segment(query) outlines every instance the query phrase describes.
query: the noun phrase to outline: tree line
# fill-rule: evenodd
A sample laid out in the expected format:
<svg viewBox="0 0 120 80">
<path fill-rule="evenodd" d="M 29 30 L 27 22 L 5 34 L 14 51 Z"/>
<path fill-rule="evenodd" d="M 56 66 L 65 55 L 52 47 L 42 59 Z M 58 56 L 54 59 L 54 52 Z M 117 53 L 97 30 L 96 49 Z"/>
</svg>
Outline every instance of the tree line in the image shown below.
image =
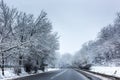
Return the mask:
<svg viewBox="0 0 120 80">
<path fill-rule="evenodd" d="M 44 70 L 44 66 L 47 65 L 54 65 L 54 60 L 57 58 L 55 57 L 57 53 L 56 53 L 59 48 L 59 40 L 58 42 L 59 37 L 57 33 L 52 31 L 52 25 L 48 18 L 47 19 L 47 14 L 46 12 L 42 10 L 40 14 L 36 19 L 33 14 L 28 14 L 24 12 L 19 11 L 15 8 L 11 8 L 2 0 L 1 0 L 0 5 L 0 64 L 1 62 L 0 67 L 2 70 L 2 75 L 4 75 L 4 68 L 7 67 L 14 67 L 16 72 L 19 74 L 21 71 L 21 67 L 24 67 L 25 71 L 27 71 L 29 74 L 33 68 L 34 69 L 36 73 L 36 69 L 38 68 L 42 68 L 42 70 Z"/>
<path fill-rule="evenodd" d="M 60 64 L 59 62 L 60 67 L 75 67 L 85 69 L 91 69 L 89 68 L 93 65 L 94 66 L 98 65 L 101 66 L 120 66 L 120 13 L 117 13 L 117 15 L 113 23 L 106 26 L 102 28 L 100 32 L 98 34 L 96 39 L 95 40 L 91 40 L 83 44 L 81 49 L 75 53 L 75 55 L 71 56 L 73 55 L 67 54 L 63 55 L 61 59 L 60 60 Z"/>
<path fill-rule="evenodd" d="M 112 66 L 110 65 L 119 66 L 120 66 L 120 61 L 119 63 L 120 59 L 120 13 L 117 13 L 117 16 L 112 24 L 110 24 L 107 26 L 102 28 L 100 32 L 98 34 L 97 38 L 94 40 L 84 43 L 81 49 L 77 52 L 76 53 L 73 58 L 73 65 L 77 67 L 80 67 L 81 65 L 85 65 L 84 66 L 89 64 L 96 65 Z"/>
</svg>

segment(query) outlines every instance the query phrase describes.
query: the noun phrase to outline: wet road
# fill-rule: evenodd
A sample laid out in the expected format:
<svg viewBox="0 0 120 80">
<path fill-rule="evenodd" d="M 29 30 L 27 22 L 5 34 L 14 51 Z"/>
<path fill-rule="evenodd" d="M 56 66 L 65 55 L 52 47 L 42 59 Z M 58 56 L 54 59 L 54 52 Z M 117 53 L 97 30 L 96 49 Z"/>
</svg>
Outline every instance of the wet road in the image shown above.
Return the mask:
<svg viewBox="0 0 120 80">
<path fill-rule="evenodd" d="M 13 80 L 91 80 L 91 79 L 86 77 L 85 75 L 84 77 L 85 73 L 84 75 L 79 72 L 75 71 L 77 70 L 69 69 L 64 69 L 62 70 L 54 71 L 42 73 L 41 74 L 33 75 L 28 77 L 16 79 Z M 95 80 L 101 80 L 99 79 L 94 77 Z M 90 75 L 89 74 L 89 76 L 90 76 Z M 92 77 L 93 77 L 93 76 L 92 75 Z"/>
</svg>

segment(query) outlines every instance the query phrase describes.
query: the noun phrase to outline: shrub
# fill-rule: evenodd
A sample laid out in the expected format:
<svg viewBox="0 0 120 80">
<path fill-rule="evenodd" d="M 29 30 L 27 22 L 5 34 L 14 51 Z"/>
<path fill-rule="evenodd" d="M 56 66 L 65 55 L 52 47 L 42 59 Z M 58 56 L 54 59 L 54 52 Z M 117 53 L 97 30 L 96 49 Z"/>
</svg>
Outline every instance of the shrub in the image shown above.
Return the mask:
<svg viewBox="0 0 120 80">
<path fill-rule="evenodd" d="M 30 73 L 32 71 L 32 67 L 33 67 L 31 63 L 25 63 L 24 66 L 24 70 L 28 73 Z"/>
<path fill-rule="evenodd" d="M 14 69 L 14 73 L 18 75 L 21 73 L 21 68 L 19 67 L 15 67 Z"/>
</svg>

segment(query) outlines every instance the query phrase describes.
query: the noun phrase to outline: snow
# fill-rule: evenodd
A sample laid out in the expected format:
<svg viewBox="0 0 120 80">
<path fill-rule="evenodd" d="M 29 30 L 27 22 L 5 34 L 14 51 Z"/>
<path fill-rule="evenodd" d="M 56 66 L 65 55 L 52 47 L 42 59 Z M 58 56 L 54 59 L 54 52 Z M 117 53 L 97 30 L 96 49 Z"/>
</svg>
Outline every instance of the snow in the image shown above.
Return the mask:
<svg viewBox="0 0 120 80">
<path fill-rule="evenodd" d="M 0 80 L 4 80 L 11 79 L 15 78 L 28 76 L 33 75 L 39 74 L 40 73 L 44 73 L 40 70 L 38 70 L 38 73 L 34 74 L 29 74 L 25 72 L 23 68 L 22 67 L 22 72 L 19 76 L 14 73 L 14 69 L 12 68 L 6 68 L 5 71 L 5 76 L 2 76 L 2 71 L 0 69 Z M 46 72 L 59 70 L 59 68 L 48 68 L 44 71 Z"/>
<path fill-rule="evenodd" d="M 101 79 L 102 80 L 112 80 L 105 77 L 98 75 L 88 72 L 80 70 L 81 71 L 88 74 L 96 77 Z"/>
<path fill-rule="evenodd" d="M 12 68 L 5 68 L 5 72 L 4 70 L 5 75 L 3 77 L 1 69 L 0 71 L 0 80 L 3 79 L 1 80 L 5 80 L 15 78 L 26 76 L 30 75 L 24 71 L 22 67 L 22 72 L 18 77 L 18 75 L 14 73 L 14 69 Z"/>
<path fill-rule="evenodd" d="M 99 66 L 94 66 L 91 68 L 91 72 L 92 71 L 100 73 L 114 76 L 119 77 L 120 77 L 120 67 L 111 67 Z"/>
<path fill-rule="evenodd" d="M 0 69 L 0 79 L 1 79 L 5 78 L 10 77 L 8 78 L 13 77 L 18 75 L 14 74 L 13 69 L 5 69 L 5 73 L 4 71 L 5 75 L 6 76 L 2 76 L 2 71 Z"/>
<path fill-rule="evenodd" d="M 59 68 L 49 68 L 45 71 L 52 71 L 61 70 Z"/>
</svg>

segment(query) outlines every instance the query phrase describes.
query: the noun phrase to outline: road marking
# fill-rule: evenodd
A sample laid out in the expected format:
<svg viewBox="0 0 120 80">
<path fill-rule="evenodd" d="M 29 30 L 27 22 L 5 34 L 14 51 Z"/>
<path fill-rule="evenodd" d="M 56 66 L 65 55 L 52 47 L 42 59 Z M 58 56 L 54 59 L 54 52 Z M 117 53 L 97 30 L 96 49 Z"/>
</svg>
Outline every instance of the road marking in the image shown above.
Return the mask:
<svg viewBox="0 0 120 80">
<path fill-rule="evenodd" d="M 53 79 L 61 75 L 67 71 L 68 70 L 65 70 L 61 72 L 50 78 L 51 79 Z"/>
</svg>

